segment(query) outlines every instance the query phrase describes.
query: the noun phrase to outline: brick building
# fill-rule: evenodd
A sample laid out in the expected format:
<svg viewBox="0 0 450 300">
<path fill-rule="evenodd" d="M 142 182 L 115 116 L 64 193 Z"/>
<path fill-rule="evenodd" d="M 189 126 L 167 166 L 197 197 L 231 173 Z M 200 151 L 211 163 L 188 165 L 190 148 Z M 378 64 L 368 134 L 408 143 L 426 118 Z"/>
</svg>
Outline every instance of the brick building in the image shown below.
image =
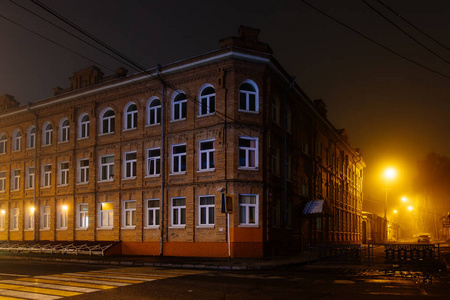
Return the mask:
<svg viewBox="0 0 450 300">
<path fill-rule="evenodd" d="M 113 75 L 106 76 L 95 66 L 74 73 L 68 89 L 54 88 L 55 96 L 23 107 L 10 95 L 0 96 L 0 240 L 17 241 L 117 241 L 122 254 L 183 256 L 258 257 L 291 253 L 303 250 L 311 243 L 359 243 L 361 239 L 362 175 L 364 164 L 358 151 L 351 147 L 344 132 L 335 129 L 326 117 L 326 107 L 321 100 L 311 101 L 274 58 L 270 47 L 258 40 L 259 30 L 241 27 L 239 36 L 222 40 L 217 51 L 132 75 L 122 68 Z M 222 194 L 232 195 L 230 214 L 222 213 Z"/>
</svg>

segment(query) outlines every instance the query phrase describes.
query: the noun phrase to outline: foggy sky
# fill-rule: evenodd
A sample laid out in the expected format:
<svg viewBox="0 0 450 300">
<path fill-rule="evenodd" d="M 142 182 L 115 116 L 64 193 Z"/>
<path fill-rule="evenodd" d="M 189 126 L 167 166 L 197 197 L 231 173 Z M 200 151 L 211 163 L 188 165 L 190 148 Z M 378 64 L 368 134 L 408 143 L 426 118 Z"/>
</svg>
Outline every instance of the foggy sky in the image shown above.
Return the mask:
<svg viewBox="0 0 450 300">
<path fill-rule="evenodd" d="M 450 157 L 449 102 L 450 79 L 423 69 L 375 45 L 298 1 L 151 1 L 85 0 L 71 1 L 41 0 L 47 5 L 65 17 L 142 65 L 149 68 L 202 54 L 218 48 L 218 41 L 223 38 L 236 35 L 240 24 L 261 29 L 260 40 L 271 45 L 275 57 L 289 73 L 296 76 L 296 81 L 311 99 L 322 98 L 328 106 L 328 117 L 336 127 L 346 129 L 353 147 L 360 148 L 367 164 L 364 181 L 365 196 L 376 202 L 384 199 L 383 184 L 380 179 L 382 167 L 392 164 L 399 168 L 399 178 L 392 188 L 392 198 L 410 192 L 411 181 L 416 171 L 415 162 L 432 150 Z M 47 41 L 0 17 L 0 94 L 12 94 L 23 104 L 51 97 L 55 86 L 69 87 L 68 79 L 73 72 L 93 64 L 99 65 L 106 74 L 110 74 L 123 64 L 61 32 L 7 0 L 0 0 L 0 14 L 94 61 L 93 63 Z M 450 76 L 450 65 L 428 52 L 384 20 L 361 1 L 309 0 L 315 5 L 327 13 L 389 48 L 417 62 Z M 450 14 L 450 1 L 430 1 L 384 0 L 392 9 L 450 48 L 449 24 Z M 425 38 L 386 10 L 381 10 L 392 20 L 442 56 L 450 60 L 450 52 Z M 29 9 L 69 30 L 66 26 L 28 1 L 13 0 Z M 367 1 L 381 9 L 375 0 Z M 131 74 L 137 71 L 127 68 Z"/>
</svg>

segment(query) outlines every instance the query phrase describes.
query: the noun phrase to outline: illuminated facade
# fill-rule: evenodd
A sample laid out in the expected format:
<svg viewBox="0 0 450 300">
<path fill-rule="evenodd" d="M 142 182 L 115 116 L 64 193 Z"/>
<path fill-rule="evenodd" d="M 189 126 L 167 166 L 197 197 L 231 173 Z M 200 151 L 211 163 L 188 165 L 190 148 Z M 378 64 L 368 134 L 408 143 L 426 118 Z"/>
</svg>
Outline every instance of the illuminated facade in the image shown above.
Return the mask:
<svg viewBox="0 0 450 300">
<path fill-rule="evenodd" d="M 344 134 L 333 127 L 323 114 L 324 106 L 310 100 L 296 84 L 291 89 L 289 76 L 273 57 L 269 46 L 258 41 L 258 30 L 241 27 L 240 36 L 222 40 L 217 51 L 130 76 L 123 68 L 107 78 L 96 66 L 74 73 L 69 89 L 55 88 L 55 97 L 21 107 L 10 95 L 0 96 L 0 240 L 19 241 L 33 240 L 52 241 L 119 241 L 122 254 L 182 256 L 258 257 L 299 252 L 310 242 L 359 242 L 361 238 L 362 171 L 364 164 L 358 152 L 351 148 Z M 307 202 L 323 198 L 330 210 L 314 216 L 302 213 Z M 222 193 L 233 196 L 232 213 L 228 215 L 222 212 Z"/>
</svg>

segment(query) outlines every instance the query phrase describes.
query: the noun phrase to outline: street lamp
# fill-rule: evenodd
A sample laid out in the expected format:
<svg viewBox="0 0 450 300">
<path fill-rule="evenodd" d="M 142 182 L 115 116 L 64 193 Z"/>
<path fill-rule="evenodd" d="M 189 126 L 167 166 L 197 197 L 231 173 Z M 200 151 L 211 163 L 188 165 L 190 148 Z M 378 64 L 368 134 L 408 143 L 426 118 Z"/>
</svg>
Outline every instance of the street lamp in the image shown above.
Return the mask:
<svg viewBox="0 0 450 300">
<path fill-rule="evenodd" d="M 399 225 L 400 227 L 399 222 L 399 215 L 400 215 L 398 210 L 396 209 L 393 210 L 394 214 L 397 214 L 397 244 L 399 241 Z"/>
<path fill-rule="evenodd" d="M 384 217 L 385 227 L 384 225 L 385 231 L 385 241 L 387 238 L 387 230 L 386 232 L 387 224 L 387 206 L 388 192 L 389 188 L 388 183 L 393 180 L 396 176 L 397 171 L 393 168 L 387 168 L 384 173 L 385 181 L 385 196 L 384 213 Z"/>
</svg>

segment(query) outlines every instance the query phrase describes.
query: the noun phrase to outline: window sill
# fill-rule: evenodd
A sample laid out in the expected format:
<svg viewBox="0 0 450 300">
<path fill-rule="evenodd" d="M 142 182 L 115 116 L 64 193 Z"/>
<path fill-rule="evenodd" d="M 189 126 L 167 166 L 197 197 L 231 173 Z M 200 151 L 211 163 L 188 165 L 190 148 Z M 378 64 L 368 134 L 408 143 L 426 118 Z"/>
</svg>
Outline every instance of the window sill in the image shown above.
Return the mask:
<svg viewBox="0 0 450 300">
<path fill-rule="evenodd" d="M 214 229 L 215 227 L 214 223 L 213 225 L 197 225 L 196 228 L 203 229 Z"/>
<path fill-rule="evenodd" d="M 181 171 L 183 172 L 170 173 L 169 176 L 186 175 L 187 172 L 185 171 Z"/>
<path fill-rule="evenodd" d="M 65 227 L 61 227 L 63 228 L 57 228 L 56 231 L 65 231 L 69 228 Z"/>
<path fill-rule="evenodd" d="M 20 230 L 18 229 L 11 229 L 8 231 L 13 232 L 17 232 Z"/>
<path fill-rule="evenodd" d="M 152 225 L 154 226 L 150 226 L 144 227 L 144 229 L 149 230 L 161 229 L 160 228 L 160 226 L 158 225 Z"/>
<path fill-rule="evenodd" d="M 87 185 L 90 183 L 88 182 L 79 182 L 75 185 Z"/>
<path fill-rule="evenodd" d="M 114 179 L 110 180 L 101 180 L 97 182 L 99 183 L 110 183 L 114 182 Z"/>
<path fill-rule="evenodd" d="M 31 229 L 24 229 L 24 232 L 33 232 L 34 230 L 34 228 L 29 228 Z"/>
<path fill-rule="evenodd" d="M 42 147 L 48 147 L 53 145 L 51 144 L 42 144 L 41 148 Z"/>
<path fill-rule="evenodd" d="M 41 228 L 43 229 L 39 229 L 39 231 L 50 231 L 50 228 Z"/>
<path fill-rule="evenodd" d="M 186 121 L 188 119 L 186 118 L 182 118 L 178 119 L 173 119 L 170 121 L 171 123 L 174 122 Z"/>
<path fill-rule="evenodd" d="M 213 169 L 201 169 L 196 172 L 199 173 L 214 172 L 215 170 L 215 168 L 211 168 Z"/>
<path fill-rule="evenodd" d="M 25 191 L 26 190 L 29 191 L 30 190 L 34 190 L 34 187 L 26 187 Z"/>
<path fill-rule="evenodd" d="M 239 109 L 238 111 L 240 112 L 254 114 L 259 114 L 259 110 L 251 111 L 252 110 L 247 110 Z"/>
<path fill-rule="evenodd" d="M 153 175 L 146 175 L 145 178 L 156 178 L 160 177 L 160 174 L 157 174 Z"/>
<path fill-rule="evenodd" d="M 154 124 L 147 124 L 145 125 L 146 129 L 148 127 L 152 127 L 159 126 L 162 124 L 160 123 L 156 123 Z"/>
<path fill-rule="evenodd" d="M 136 228 L 136 226 L 128 226 L 124 227 L 121 227 L 121 230 L 135 230 Z"/>
<path fill-rule="evenodd" d="M 77 141 L 80 141 L 89 139 L 89 135 L 88 137 L 81 137 L 77 138 Z"/>
<path fill-rule="evenodd" d="M 215 114 L 215 112 L 211 113 L 202 114 L 197 116 L 199 118 L 203 117 L 214 116 Z"/>
<path fill-rule="evenodd" d="M 99 133 L 98 136 L 100 137 L 103 136 L 112 135 L 116 132 L 107 132 L 105 133 Z"/>
<path fill-rule="evenodd" d="M 113 226 L 108 226 L 110 227 L 99 227 L 95 230 L 113 230 Z"/>
<path fill-rule="evenodd" d="M 173 225 L 169 226 L 169 229 L 185 229 L 186 227 L 186 225 Z"/>
<path fill-rule="evenodd" d="M 70 185 L 68 184 L 61 184 L 56 187 L 67 187 Z"/>
<path fill-rule="evenodd" d="M 136 180 L 137 177 L 135 176 L 136 177 L 132 177 L 122 178 L 122 181 L 125 181 Z"/>
<path fill-rule="evenodd" d="M 65 144 L 69 143 L 69 141 L 59 141 L 58 144 Z"/>
<path fill-rule="evenodd" d="M 41 186 L 41 189 L 49 189 L 52 187 L 50 186 Z"/>
<path fill-rule="evenodd" d="M 19 150 L 12 150 L 12 153 L 16 153 L 21 152 L 20 148 Z"/>
<path fill-rule="evenodd" d="M 77 231 L 87 231 L 88 229 L 88 227 L 78 227 L 74 229 Z"/>
<path fill-rule="evenodd" d="M 125 128 L 124 127 L 123 132 L 127 132 L 137 130 L 137 126 L 136 128 Z"/>
<path fill-rule="evenodd" d="M 239 167 L 238 170 L 251 171 L 259 171 L 259 168 L 255 167 Z"/>
<path fill-rule="evenodd" d="M 239 224 L 238 227 L 243 228 L 258 228 L 261 226 L 254 224 Z"/>
</svg>

